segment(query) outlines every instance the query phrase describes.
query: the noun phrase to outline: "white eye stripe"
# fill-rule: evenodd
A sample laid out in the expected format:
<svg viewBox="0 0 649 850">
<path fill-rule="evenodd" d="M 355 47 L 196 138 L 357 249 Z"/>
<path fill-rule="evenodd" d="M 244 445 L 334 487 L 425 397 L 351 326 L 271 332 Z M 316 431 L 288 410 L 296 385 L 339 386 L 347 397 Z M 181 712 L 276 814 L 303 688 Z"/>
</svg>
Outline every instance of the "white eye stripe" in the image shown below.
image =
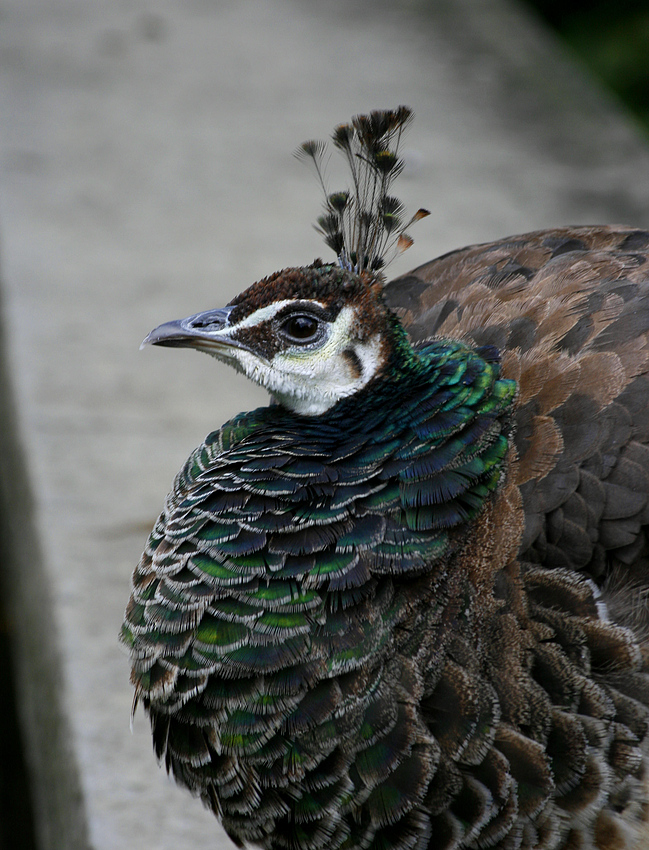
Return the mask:
<svg viewBox="0 0 649 850">
<path fill-rule="evenodd" d="M 306 308 L 310 303 L 324 310 L 325 305 L 320 302 L 314 300 L 310 300 L 302 302 L 297 302 L 293 299 L 285 299 L 258 309 L 242 320 L 234 325 L 228 326 L 218 332 L 224 334 L 255 326 L 271 319 L 287 305 L 303 304 Z"/>
</svg>

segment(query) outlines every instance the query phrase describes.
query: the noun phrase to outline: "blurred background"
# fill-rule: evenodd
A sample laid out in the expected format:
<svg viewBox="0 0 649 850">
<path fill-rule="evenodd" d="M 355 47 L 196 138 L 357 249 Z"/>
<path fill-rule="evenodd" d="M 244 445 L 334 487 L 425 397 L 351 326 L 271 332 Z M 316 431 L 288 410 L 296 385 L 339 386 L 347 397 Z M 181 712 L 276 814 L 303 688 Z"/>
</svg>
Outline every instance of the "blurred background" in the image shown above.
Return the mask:
<svg viewBox="0 0 649 850">
<path fill-rule="evenodd" d="M 146 332 L 161 322 L 225 304 L 249 283 L 284 266 L 307 263 L 327 251 L 311 227 L 321 204 L 316 181 L 291 153 L 304 138 L 326 138 L 334 125 L 369 109 L 409 104 L 417 115 L 404 149 L 407 165 L 397 193 L 411 209 L 427 206 L 433 214 L 413 230 L 415 245 L 388 270 L 392 276 L 463 245 L 561 224 L 622 223 L 649 228 L 649 5 L 645 0 L 114 0 L 0 0 L 0 275 L 4 350 L 0 375 L 0 575 L 3 581 L 0 629 L 0 850 L 231 847 L 211 815 L 172 783 L 154 761 L 146 719 L 139 711 L 129 732 L 131 701 L 127 661 L 116 643 L 132 570 L 175 473 L 196 443 L 236 412 L 265 403 L 265 395 L 213 362 L 188 351 L 137 350 Z"/>
</svg>

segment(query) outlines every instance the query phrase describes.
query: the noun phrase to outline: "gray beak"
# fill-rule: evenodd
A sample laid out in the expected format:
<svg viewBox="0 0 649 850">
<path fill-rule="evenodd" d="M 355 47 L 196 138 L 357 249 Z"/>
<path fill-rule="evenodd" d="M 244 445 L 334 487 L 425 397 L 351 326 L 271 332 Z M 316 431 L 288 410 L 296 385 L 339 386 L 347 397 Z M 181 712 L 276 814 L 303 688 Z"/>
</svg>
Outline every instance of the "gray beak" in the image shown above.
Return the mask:
<svg viewBox="0 0 649 850">
<path fill-rule="evenodd" d="M 150 332 L 140 345 L 141 349 L 147 345 L 157 345 L 175 347 L 205 348 L 205 343 L 232 345 L 237 345 L 225 339 L 220 339 L 214 335 L 225 328 L 228 324 L 228 318 L 234 307 L 227 307 L 218 309 L 205 311 L 180 320 L 171 321 L 160 325 Z"/>
</svg>

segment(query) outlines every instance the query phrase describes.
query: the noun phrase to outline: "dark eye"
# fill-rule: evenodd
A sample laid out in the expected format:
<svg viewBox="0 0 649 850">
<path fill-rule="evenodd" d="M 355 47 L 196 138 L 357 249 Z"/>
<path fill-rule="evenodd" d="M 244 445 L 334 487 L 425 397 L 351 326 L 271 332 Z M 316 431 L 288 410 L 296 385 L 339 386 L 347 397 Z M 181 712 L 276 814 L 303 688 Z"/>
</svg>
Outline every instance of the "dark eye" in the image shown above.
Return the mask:
<svg viewBox="0 0 649 850">
<path fill-rule="evenodd" d="M 319 322 L 313 317 L 306 315 L 295 315 L 286 319 L 281 325 L 281 330 L 285 336 L 294 341 L 301 342 L 312 342 L 318 335 L 320 327 Z"/>
</svg>

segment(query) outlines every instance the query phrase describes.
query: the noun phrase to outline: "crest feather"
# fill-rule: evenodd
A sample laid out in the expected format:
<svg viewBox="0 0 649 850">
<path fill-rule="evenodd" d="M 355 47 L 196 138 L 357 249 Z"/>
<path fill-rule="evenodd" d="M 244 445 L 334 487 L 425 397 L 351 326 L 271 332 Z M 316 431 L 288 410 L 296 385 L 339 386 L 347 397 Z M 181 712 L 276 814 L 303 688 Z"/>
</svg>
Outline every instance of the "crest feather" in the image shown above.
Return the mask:
<svg viewBox="0 0 649 850">
<path fill-rule="evenodd" d="M 390 185 L 403 169 L 405 163 L 399 156 L 399 148 L 404 130 L 413 118 L 413 111 L 407 106 L 400 106 L 393 110 L 375 110 L 366 115 L 356 115 L 349 124 L 337 125 L 332 134 L 333 145 L 345 156 L 351 176 L 351 186 L 344 191 L 329 192 L 326 184 L 323 163 L 326 147 L 324 142 L 312 140 L 302 143 L 296 152 L 297 158 L 309 160 L 314 167 L 325 197 L 323 214 L 317 219 L 316 230 L 321 233 L 326 244 L 337 254 L 341 268 L 359 273 L 366 269 L 377 271 L 383 268 L 395 254 L 407 249 L 414 241 L 404 232 L 407 227 L 429 214 L 426 209 L 420 209 L 406 221 L 402 202 L 389 194 Z"/>
</svg>

